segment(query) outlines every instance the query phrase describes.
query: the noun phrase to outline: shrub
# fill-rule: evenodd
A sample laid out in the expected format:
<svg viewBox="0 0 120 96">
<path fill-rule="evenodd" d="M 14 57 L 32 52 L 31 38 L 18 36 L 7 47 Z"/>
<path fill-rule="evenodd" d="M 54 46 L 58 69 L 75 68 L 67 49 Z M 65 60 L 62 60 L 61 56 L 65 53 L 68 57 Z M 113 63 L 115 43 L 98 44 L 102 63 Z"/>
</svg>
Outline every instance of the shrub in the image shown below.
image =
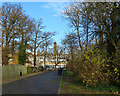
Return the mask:
<svg viewBox="0 0 120 96">
<path fill-rule="evenodd" d="M 75 56 L 77 57 L 73 60 L 73 64 L 70 63 L 71 65 L 72 70 L 74 71 L 75 75 L 76 78 L 74 79 L 78 81 L 78 80 L 82 81 L 81 80 L 88 86 L 88 85 L 91 86 L 96 86 L 98 84 L 105 83 L 103 84 L 108 84 L 109 82 L 109 75 L 110 71 L 108 70 L 107 70 L 109 66 L 110 65 L 106 63 L 109 61 L 104 54 L 101 53 L 99 49 L 95 49 L 94 51 L 89 50 L 84 53 L 80 54 L 82 55 Z M 70 66 L 69 64 L 68 68 Z"/>
<path fill-rule="evenodd" d="M 39 69 L 39 71 L 43 71 L 44 70 L 43 66 L 40 66 Z"/>
<path fill-rule="evenodd" d="M 112 78 L 115 78 L 112 80 L 116 83 L 115 84 L 120 86 L 120 43 L 118 46 L 118 51 L 117 49 L 115 55 L 114 53 L 114 58 L 112 62 L 113 62 L 114 65 L 112 66 L 113 68 L 112 74 Z"/>
<path fill-rule="evenodd" d="M 27 73 L 29 74 L 30 73 L 34 73 L 34 71 L 32 67 L 28 66 L 27 69 Z"/>
</svg>

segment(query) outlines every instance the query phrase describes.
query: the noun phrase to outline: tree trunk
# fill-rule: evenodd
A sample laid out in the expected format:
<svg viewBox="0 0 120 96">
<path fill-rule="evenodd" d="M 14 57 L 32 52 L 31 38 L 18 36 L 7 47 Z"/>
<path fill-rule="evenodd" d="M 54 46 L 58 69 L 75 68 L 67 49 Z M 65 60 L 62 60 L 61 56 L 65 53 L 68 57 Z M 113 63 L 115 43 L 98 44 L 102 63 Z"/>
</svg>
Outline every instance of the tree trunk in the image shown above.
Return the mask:
<svg viewBox="0 0 120 96">
<path fill-rule="evenodd" d="M 37 36 L 37 32 L 36 35 L 34 43 L 34 69 L 36 66 L 36 48 Z"/>
<path fill-rule="evenodd" d="M 87 24 L 86 33 L 86 50 L 87 52 L 88 42 L 88 22 L 87 20 Z"/>
<path fill-rule="evenodd" d="M 8 65 L 9 57 L 8 53 L 9 55 L 9 49 L 8 38 L 8 34 L 6 34 L 6 40 L 5 53 L 5 60 L 4 58 L 5 62 L 5 65 Z"/>
<path fill-rule="evenodd" d="M 34 48 L 34 67 L 36 67 L 36 48 Z"/>
<path fill-rule="evenodd" d="M 77 26 L 77 30 L 79 42 L 79 46 L 81 49 L 82 52 L 82 47 L 80 38 L 79 29 Z"/>
<path fill-rule="evenodd" d="M 35 39 L 35 43 L 34 52 L 34 69 L 36 66 L 36 41 Z"/>
<path fill-rule="evenodd" d="M 15 53 L 15 36 L 13 36 L 12 47 L 12 55 L 16 54 Z M 14 35 L 14 32 L 13 33 Z"/>
<path fill-rule="evenodd" d="M 44 50 L 44 68 L 46 68 L 46 54 Z"/>
</svg>

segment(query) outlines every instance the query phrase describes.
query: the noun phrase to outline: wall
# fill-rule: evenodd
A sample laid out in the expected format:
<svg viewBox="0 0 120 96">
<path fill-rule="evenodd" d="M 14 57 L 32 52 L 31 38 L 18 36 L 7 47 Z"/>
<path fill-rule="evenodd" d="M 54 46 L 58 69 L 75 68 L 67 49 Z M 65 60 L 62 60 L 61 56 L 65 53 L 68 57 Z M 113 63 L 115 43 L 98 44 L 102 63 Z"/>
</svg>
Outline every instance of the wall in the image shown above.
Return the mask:
<svg viewBox="0 0 120 96">
<path fill-rule="evenodd" d="M 15 64 L 13 65 L 6 65 L 8 66 L 3 65 L 2 68 L 2 78 L 3 80 L 6 79 L 18 76 L 20 76 L 20 69 L 22 71 L 22 75 L 28 74 L 27 73 L 27 67 L 23 65 Z"/>
</svg>

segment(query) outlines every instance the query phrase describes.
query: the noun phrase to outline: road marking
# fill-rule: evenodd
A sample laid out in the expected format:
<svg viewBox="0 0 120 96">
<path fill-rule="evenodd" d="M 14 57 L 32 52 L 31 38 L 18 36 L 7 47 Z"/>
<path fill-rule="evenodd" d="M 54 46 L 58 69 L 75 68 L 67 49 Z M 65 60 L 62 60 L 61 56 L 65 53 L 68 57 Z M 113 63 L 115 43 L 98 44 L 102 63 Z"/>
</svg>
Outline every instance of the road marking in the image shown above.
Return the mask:
<svg viewBox="0 0 120 96">
<path fill-rule="evenodd" d="M 58 93 L 59 95 L 60 93 L 61 87 L 62 75 L 61 77 L 59 86 Z"/>
</svg>

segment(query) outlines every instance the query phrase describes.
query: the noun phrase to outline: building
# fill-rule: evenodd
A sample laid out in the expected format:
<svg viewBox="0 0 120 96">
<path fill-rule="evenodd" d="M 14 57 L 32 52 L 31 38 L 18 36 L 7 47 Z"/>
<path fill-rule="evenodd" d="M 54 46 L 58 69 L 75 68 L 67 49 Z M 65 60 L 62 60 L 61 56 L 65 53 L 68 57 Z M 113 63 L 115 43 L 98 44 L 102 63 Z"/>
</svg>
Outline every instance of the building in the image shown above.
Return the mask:
<svg viewBox="0 0 120 96">
<path fill-rule="evenodd" d="M 9 59 L 8 63 L 11 64 L 18 64 L 18 51 L 17 51 L 12 55 L 13 54 L 9 54 Z"/>
<path fill-rule="evenodd" d="M 42 55 L 37 55 L 36 58 L 36 66 L 35 67 L 38 67 L 43 66 L 44 68 L 48 67 L 52 67 L 57 68 L 62 67 L 60 68 L 66 67 L 66 62 L 67 62 L 65 58 L 65 56 L 48 56 L 50 55 L 46 56 Z M 28 67 L 29 66 L 34 67 L 34 61 L 34 57 L 32 53 L 30 54 L 29 52 L 29 57 L 28 55 L 26 66 Z"/>
<path fill-rule="evenodd" d="M 44 52 L 40 52 L 40 50 L 38 50 L 38 52 L 36 54 L 36 63 L 35 67 L 43 66 L 44 68 L 49 67 L 57 68 L 62 67 L 60 68 L 66 67 L 66 62 L 67 64 L 66 57 L 66 50 L 64 54 L 59 54 L 58 56 L 57 52 L 57 48 L 56 50 L 57 46 L 56 42 L 54 42 L 54 53 L 52 54 L 44 54 Z M 30 62 L 26 63 L 26 66 L 29 66 L 34 67 L 34 58 L 33 53 L 27 53 L 31 55 L 28 55 L 28 61 Z"/>
<path fill-rule="evenodd" d="M 26 52 L 27 56 L 27 58 L 25 66 L 28 67 L 28 66 L 32 67 L 38 67 L 43 66 L 44 68 L 48 67 L 52 67 L 57 68 L 62 67 L 60 68 L 66 67 L 66 62 L 67 64 L 66 57 L 66 52 L 65 54 L 57 55 L 56 47 L 57 47 L 56 43 L 54 43 L 54 54 L 49 54 L 45 55 L 44 52 L 40 52 L 40 51 L 39 49 L 37 53 L 36 51 L 36 65 L 34 66 L 34 53 L 32 52 Z M 10 64 L 18 64 L 18 50 L 13 56 L 10 54 L 8 55 L 10 55 L 9 58 L 10 56 L 9 63 Z"/>
<path fill-rule="evenodd" d="M 45 56 L 39 56 L 41 57 L 37 57 L 39 58 L 39 62 L 41 66 L 46 67 L 52 67 L 57 68 L 62 67 L 60 68 L 66 67 L 66 61 L 65 56 L 49 56 L 43 57 Z"/>
</svg>

